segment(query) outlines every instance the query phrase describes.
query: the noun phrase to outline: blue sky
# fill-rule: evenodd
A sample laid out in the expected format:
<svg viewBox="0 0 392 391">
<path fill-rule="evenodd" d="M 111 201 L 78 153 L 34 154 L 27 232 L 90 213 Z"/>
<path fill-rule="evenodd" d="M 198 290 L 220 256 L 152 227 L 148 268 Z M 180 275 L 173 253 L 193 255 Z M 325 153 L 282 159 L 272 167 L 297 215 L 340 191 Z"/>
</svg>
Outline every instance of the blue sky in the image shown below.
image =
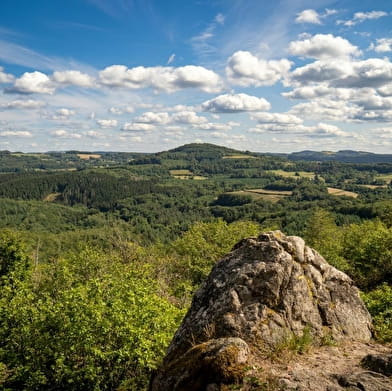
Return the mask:
<svg viewBox="0 0 392 391">
<path fill-rule="evenodd" d="M 245 150 L 265 152 L 289 152 L 307 149 L 318 150 L 355 149 L 392 154 L 392 5 L 390 0 L 335 1 L 327 0 L 187 0 L 69 0 L 65 2 L 49 0 L 0 0 L 0 149 L 15 151 L 81 150 L 100 151 L 162 151 L 190 142 L 209 142 Z"/>
</svg>

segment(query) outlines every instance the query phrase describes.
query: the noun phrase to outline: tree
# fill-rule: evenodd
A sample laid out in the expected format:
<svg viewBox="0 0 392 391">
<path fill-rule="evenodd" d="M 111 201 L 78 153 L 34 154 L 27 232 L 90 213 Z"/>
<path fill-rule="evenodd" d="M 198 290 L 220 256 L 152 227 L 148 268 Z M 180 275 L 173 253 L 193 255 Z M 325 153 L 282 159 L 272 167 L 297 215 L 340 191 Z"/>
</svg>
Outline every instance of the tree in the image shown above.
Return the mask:
<svg viewBox="0 0 392 391">
<path fill-rule="evenodd" d="M 21 277 L 27 270 L 30 264 L 27 256 L 25 250 L 24 246 L 19 236 L 15 233 L 9 230 L 4 230 L 0 232 L 0 279 L 3 277 L 10 276 L 11 273 L 17 273 Z"/>
<path fill-rule="evenodd" d="M 337 226 L 331 213 L 323 209 L 317 208 L 306 222 L 304 237 L 308 245 L 317 250 L 329 263 L 338 268 L 345 271 L 348 269 L 348 265 L 341 255 L 341 244 L 342 230 Z"/>
</svg>

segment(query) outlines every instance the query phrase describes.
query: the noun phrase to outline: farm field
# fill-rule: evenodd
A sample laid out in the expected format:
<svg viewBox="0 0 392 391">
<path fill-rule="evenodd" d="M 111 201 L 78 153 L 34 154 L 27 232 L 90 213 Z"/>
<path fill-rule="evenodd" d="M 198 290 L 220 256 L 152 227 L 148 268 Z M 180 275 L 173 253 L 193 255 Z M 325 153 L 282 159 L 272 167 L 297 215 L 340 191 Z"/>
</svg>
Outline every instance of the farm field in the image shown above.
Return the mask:
<svg viewBox="0 0 392 391">
<path fill-rule="evenodd" d="M 341 189 L 329 187 L 327 189 L 329 194 L 336 196 L 344 196 L 348 197 L 357 198 L 358 196 L 358 194 L 354 192 L 346 191 Z"/>
<path fill-rule="evenodd" d="M 265 173 L 268 173 L 281 176 L 283 177 L 292 178 L 303 178 L 314 179 L 315 177 L 315 173 L 313 172 L 299 171 L 286 171 L 279 169 L 277 170 L 266 170 Z"/>
</svg>

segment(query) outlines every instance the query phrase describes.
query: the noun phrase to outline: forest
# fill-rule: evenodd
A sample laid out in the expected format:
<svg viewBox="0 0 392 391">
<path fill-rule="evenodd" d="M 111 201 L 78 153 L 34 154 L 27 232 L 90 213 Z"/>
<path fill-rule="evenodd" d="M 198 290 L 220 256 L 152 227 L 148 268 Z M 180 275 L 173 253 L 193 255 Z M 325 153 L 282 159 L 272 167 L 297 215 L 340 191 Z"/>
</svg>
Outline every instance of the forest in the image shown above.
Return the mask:
<svg viewBox="0 0 392 391">
<path fill-rule="evenodd" d="M 73 151 L 26 154 L 0 150 L 0 390 L 133 390 L 147 390 L 149 377 L 159 363 L 195 292 L 216 262 L 242 238 L 277 229 L 289 235 L 300 235 L 330 263 L 350 276 L 358 287 L 374 321 L 376 338 L 381 343 L 392 344 L 392 156 L 346 151 L 331 153 L 262 154 L 235 150 L 210 144 L 191 144 L 153 154 Z"/>
</svg>

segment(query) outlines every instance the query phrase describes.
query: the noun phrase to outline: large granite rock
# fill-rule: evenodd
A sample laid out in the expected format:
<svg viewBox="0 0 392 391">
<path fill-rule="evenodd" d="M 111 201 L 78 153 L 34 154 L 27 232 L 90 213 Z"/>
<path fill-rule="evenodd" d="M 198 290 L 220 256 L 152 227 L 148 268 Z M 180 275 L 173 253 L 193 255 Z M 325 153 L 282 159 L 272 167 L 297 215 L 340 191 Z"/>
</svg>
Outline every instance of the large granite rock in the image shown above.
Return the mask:
<svg viewBox="0 0 392 391">
<path fill-rule="evenodd" d="M 189 353 L 198 349 L 204 351 L 215 339 L 227 347 L 232 345 L 235 337 L 235 347 L 241 345 L 242 352 L 247 351 L 246 345 L 251 351 L 271 349 L 288 334 L 301 335 L 305 329 L 310 330 L 315 339 L 328 336 L 338 340 L 355 340 L 368 341 L 372 335 L 371 318 L 359 296 L 359 292 L 349 277 L 328 264 L 316 251 L 308 247 L 300 237 L 286 236 L 279 231 L 263 233 L 259 237 L 245 239 L 238 243 L 231 252 L 216 264 L 208 278 L 194 296 L 191 307 L 171 343 L 162 366 L 152 382 L 151 390 L 156 391 L 207 390 L 220 389 L 220 384 L 230 383 L 228 379 L 237 376 L 239 371 L 244 365 L 244 354 L 237 354 L 233 347 L 228 350 L 234 353 L 230 358 L 230 366 L 233 370 L 232 376 L 226 372 L 224 376 L 217 375 L 198 388 L 192 388 L 192 373 L 183 382 L 186 386 L 167 380 L 178 378 L 180 363 L 184 362 L 182 376 L 189 370 L 189 365 L 199 365 L 201 355 L 193 355 L 196 359 L 192 364 L 189 359 Z M 223 372 L 222 368 L 216 372 Z"/>
</svg>

